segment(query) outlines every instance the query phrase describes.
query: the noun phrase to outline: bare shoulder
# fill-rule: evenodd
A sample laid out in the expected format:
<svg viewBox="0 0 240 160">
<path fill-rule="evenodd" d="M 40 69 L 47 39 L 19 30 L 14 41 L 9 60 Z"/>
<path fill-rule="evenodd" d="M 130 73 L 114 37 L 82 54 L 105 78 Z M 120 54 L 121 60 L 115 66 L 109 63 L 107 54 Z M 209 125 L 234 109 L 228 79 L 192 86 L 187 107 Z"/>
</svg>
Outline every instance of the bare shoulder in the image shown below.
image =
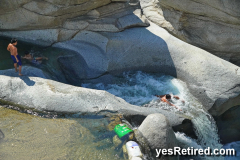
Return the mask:
<svg viewBox="0 0 240 160">
<path fill-rule="evenodd" d="M 7 48 L 10 48 L 12 45 L 13 44 L 9 43 Z"/>
</svg>

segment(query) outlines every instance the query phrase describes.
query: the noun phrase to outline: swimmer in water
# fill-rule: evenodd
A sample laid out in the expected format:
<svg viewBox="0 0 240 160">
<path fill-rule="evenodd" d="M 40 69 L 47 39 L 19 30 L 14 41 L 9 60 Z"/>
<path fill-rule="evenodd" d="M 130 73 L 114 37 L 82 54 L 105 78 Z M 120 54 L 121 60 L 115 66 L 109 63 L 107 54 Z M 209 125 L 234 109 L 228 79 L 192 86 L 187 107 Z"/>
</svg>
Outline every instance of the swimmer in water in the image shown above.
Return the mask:
<svg viewBox="0 0 240 160">
<path fill-rule="evenodd" d="M 169 94 L 165 94 L 167 95 L 155 95 L 155 96 L 160 98 L 161 101 L 166 103 L 170 105 L 170 106 L 174 106 L 175 108 L 180 110 L 181 112 L 182 110 L 178 108 L 178 107 L 168 101 L 171 100 L 172 96 Z M 177 97 L 179 96 L 173 95 L 173 99 L 174 98 L 178 100 L 181 98 Z M 186 103 L 184 102 L 186 101 L 182 100 L 183 103 Z"/>
<path fill-rule="evenodd" d="M 27 51 L 25 51 L 25 56 L 21 58 L 29 60 L 31 63 L 37 64 L 41 64 L 42 62 L 42 60 L 45 60 L 43 59 L 48 60 L 48 58 L 46 57 L 34 57 Z"/>
<path fill-rule="evenodd" d="M 16 48 L 17 43 L 17 39 L 14 38 L 10 41 L 12 42 L 8 45 L 7 50 L 10 52 L 12 60 L 13 60 L 14 64 L 15 71 L 18 72 L 19 70 L 19 76 L 22 76 L 21 72 L 22 64 L 20 56 L 18 55 L 17 46 Z M 19 69 L 18 71 L 17 64 L 19 65 Z"/>
</svg>

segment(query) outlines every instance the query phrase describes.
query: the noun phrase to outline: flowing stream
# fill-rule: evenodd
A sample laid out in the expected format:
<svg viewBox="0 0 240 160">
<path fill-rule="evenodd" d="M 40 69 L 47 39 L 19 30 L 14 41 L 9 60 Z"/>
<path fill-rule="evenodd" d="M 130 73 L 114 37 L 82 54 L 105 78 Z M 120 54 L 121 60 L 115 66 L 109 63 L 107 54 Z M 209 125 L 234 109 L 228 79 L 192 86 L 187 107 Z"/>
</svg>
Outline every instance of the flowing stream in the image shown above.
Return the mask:
<svg viewBox="0 0 240 160">
<path fill-rule="evenodd" d="M 149 74 L 141 72 L 128 72 L 121 77 L 113 84 L 102 84 L 104 83 L 93 84 L 91 83 L 83 84 L 84 87 L 105 90 L 115 95 L 124 99 L 128 102 L 135 105 L 139 105 L 145 107 L 155 107 L 164 109 L 172 111 L 187 118 L 191 119 L 194 126 L 195 132 L 198 138 L 197 140 L 192 139 L 188 137 L 183 133 L 175 133 L 177 139 L 179 143 L 182 148 L 192 147 L 197 148 L 201 148 L 203 149 L 209 147 L 212 149 L 221 149 L 222 145 L 220 144 L 219 139 L 217 132 L 217 128 L 214 120 L 212 117 L 203 107 L 189 92 L 185 84 L 181 81 L 177 79 L 170 76 L 159 74 Z M 158 98 L 153 95 L 162 95 L 167 93 L 180 96 L 180 100 L 174 100 L 173 98 L 173 103 L 183 111 L 179 111 L 173 107 L 160 102 Z M 202 156 L 201 159 L 222 159 L 222 157 L 212 157 Z M 181 100 L 182 100 L 186 101 L 184 104 Z"/>
<path fill-rule="evenodd" d="M 22 113 L 6 108 L 0 107 L 0 129 L 4 136 L 4 138 L 0 136 L 0 158 L 5 160 L 12 159 L 64 159 L 69 156 L 72 159 L 101 159 L 105 160 L 110 159 L 123 159 L 121 147 L 115 147 L 112 139 L 114 133 L 108 130 L 109 123 L 108 118 L 100 117 L 78 117 L 73 116 L 65 117 L 60 117 L 56 115 L 52 117 L 42 117 L 28 111 L 31 114 Z M 213 118 L 204 108 L 189 92 L 186 86 L 182 81 L 170 76 L 159 74 L 150 74 L 139 72 L 129 72 L 120 77 L 115 77 L 115 81 L 111 84 L 97 83 L 86 83 L 82 85 L 83 87 L 104 90 L 124 99 L 128 102 L 132 104 L 144 107 L 153 107 L 165 109 L 173 112 L 191 120 L 194 126 L 196 134 L 198 138 L 197 140 L 188 137 L 183 133 L 175 133 L 177 139 L 181 147 L 206 148 L 206 147 L 215 148 L 222 148 L 217 133 L 217 128 Z M 19 42 L 18 46 L 19 54 L 23 56 L 25 50 L 29 50 L 37 56 L 45 56 L 50 59 L 40 66 L 35 66 L 49 73 L 61 82 L 65 81 L 60 68 L 57 62 L 57 57 L 62 55 L 71 54 L 72 52 L 60 49 L 52 48 L 45 48 L 34 45 Z M 10 39 L 4 38 L 0 38 L 0 50 L 1 54 L 0 65 L 0 70 L 13 68 L 12 61 L 9 52 L 5 51 Z M 154 95 L 162 95 L 167 93 L 179 96 L 185 103 L 180 100 L 173 100 L 173 103 L 181 109 L 181 112 L 174 108 L 160 102 Z M 234 142 L 223 147 L 234 147 L 239 151 L 239 142 Z M 193 159 L 222 159 L 222 157 L 208 157 L 200 156 Z M 25 61 L 23 61 L 23 65 L 32 65 Z"/>
</svg>

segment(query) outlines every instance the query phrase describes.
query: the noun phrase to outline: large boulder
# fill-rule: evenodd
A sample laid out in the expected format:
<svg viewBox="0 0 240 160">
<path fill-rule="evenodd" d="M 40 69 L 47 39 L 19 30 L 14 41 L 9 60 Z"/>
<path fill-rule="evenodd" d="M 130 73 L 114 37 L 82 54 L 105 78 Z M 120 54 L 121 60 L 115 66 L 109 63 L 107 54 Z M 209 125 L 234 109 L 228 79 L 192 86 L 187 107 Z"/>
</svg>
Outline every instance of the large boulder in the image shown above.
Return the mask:
<svg viewBox="0 0 240 160">
<path fill-rule="evenodd" d="M 188 44 L 171 35 L 165 30 L 151 23 L 151 26 L 146 28 L 133 28 L 117 33 L 81 31 L 72 40 L 64 42 L 57 43 L 53 46 L 76 51 L 83 58 L 89 68 L 94 69 L 100 73 L 94 77 L 96 78 L 102 74 L 108 73 L 116 75 L 120 74 L 124 71 L 136 70 L 140 70 L 148 72 L 160 72 L 174 76 L 186 82 L 191 92 L 203 105 L 207 109 L 214 115 L 220 115 L 230 108 L 240 104 L 240 101 L 238 97 L 240 92 L 240 68 L 201 49 Z M 77 64 L 82 59 L 76 58 L 74 64 Z M 74 65 L 72 71 L 76 69 L 82 65 Z"/>
<path fill-rule="evenodd" d="M 156 157 L 156 148 L 157 150 L 162 149 L 173 149 L 173 148 L 178 146 L 177 143 L 177 141 L 174 133 L 168 121 L 164 115 L 157 113 L 156 114 L 152 114 L 148 116 L 147 117 L 142 123 L 138 129 L 144 138 L 147 140 L 154 157 Z M 161 155 L 161 159 L 168 160 L 177 160 L 178 158 L 178 156 L 165 156 Z"/>
<path fill-rule="evenodd" d="M 27 0 L 19 2 L 11 1 L 12 5 L 8 5 L 10 2 L 3 0 L 0 4 L 0 14 L 2 10 L 7 10 L 0 15 L 0 36 L 15 37 L 21 40 L 32 42 L 45 46 L 50 46 L 54 43 L 71 39 L 79 32 L 83 30 L 92 31 L 97 31 L 118 32 L 128 28 L 142 26 L 144 27 L 149 26 L 148 20 L 142 14 L 139 3 L 130 4 L 125 1 L 126 0 L 112 3 L 110 0 L 87 0 L 65 1 L 64 0 L 44 1 Z"/>
<path fill-rule="evenodd" d="M 184 41 L 194 45 L 202 48 L 218 56 L 236 64 L 240 66 L 240 51 L 239 53 L 240 46 L 239 42 L 240 38 L 240 13 L 239 9 L 240 5 L 240 2 L 236 0 L 213 0 L 209 1 L 205 0 L 155 0 L 140 0 L 141 6 L 144 14 L 148 19 L 162 27 L 168 30 L 170 33 Z"/>
<path fill-rule="evenodd" d="M 7 103 L 11 102 L 11 105 L 14 105 L 18 107 L 35 109 L 37 111 L 53 111 L 62 113 L 66 113 L 93 114 L 100 114 L 104 115 L 112 113 L 118 113 L 132 115 L 143 115 L 147 116 L 149 114 L 156 113 L 160 113 L 165 114 L 170 119 L 173 115 L 173 113 L 159 109 L 155 108 L 151 108 L 141 107 L 129 104 L 124 100 L 109 93 L 105 91 L 90 89 L 69 85 L 51 80 L 34 77 L 29 77 L 25 76 L 19 77 L 11 77 L 0 75 L 0 101 L 3 103 Z M 183 118 L 179 116 L 173 121 L 171 121 L 171 125 L 177 125 L 182 123 Z"/>
<path fill-rule="evenodd" d="M 6 30 L 30 30 L 41 29 L 56 28 L 60 26 L 68 19 L 76 17 L 84 14 L 94 9 L 105 5 L 110 3 L 110 0 L 73 0 L 75 1 L 55 0 L 42 1 L 28 0 L 14 1 L 2 0 L 1 2 L 0 9 L 2 13 L 0 15 L 0 23 L 1 29 Z"/>
</svg>

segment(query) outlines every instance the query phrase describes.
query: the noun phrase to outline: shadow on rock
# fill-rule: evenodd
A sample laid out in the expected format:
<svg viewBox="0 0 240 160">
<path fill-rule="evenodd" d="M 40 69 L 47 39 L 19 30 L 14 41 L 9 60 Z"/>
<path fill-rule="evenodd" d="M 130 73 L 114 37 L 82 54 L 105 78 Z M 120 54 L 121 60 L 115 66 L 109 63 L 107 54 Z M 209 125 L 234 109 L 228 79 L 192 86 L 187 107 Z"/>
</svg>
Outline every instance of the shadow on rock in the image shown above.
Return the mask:
<svg viewBox="0 0 240 160">
<path fill-rule="evenodd" d="M 0 141 L 1 143 L 2 139 L 4 139 L 5 136 L 3 132 L 0 130 Z"/>
<path fill-rule="evenodd" d="M 31 80 L 28 76 L 21 76 L 20 79 L 21 79 L 29 86 L 34 86 L 35 85 L 35 81 Z"/>
</svg>

